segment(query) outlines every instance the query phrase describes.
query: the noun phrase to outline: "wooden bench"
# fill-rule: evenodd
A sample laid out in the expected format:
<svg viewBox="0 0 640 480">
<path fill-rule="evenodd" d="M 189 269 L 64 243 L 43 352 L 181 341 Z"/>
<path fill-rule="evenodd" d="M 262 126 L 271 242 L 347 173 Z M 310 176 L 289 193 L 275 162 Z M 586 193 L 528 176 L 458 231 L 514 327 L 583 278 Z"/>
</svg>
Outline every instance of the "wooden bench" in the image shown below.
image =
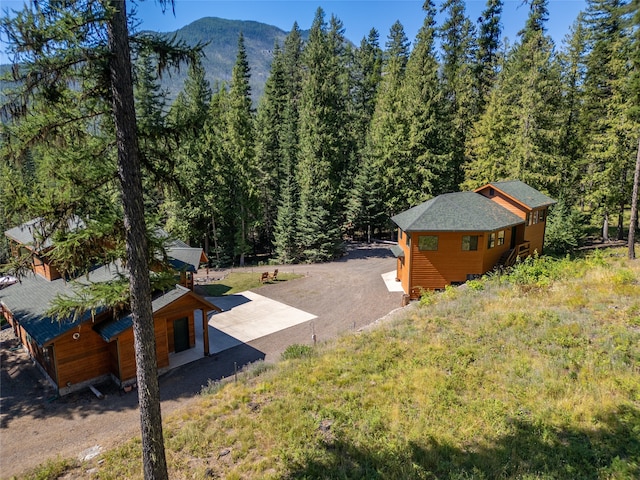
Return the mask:
<svg viewBox="0 0 640 480">
<path fill-rule="evenodd" d="M 275 269 L 273 275 L 270 276 L 270 280 L 275 281 L 277 280 L 278 270 L 279 269 Z"/>
</svg>

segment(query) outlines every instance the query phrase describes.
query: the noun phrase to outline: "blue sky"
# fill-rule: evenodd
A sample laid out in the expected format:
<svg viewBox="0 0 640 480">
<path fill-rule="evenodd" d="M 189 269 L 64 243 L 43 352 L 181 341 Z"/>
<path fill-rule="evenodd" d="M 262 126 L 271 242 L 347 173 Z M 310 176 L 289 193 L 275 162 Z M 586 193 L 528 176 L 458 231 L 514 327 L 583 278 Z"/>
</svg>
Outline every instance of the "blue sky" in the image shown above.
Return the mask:
<svg viewBox="0 0 640 480">
<path fill-rule="evenodd" d="M 346 37 L 357 45 L 363 37 L 367 36 L 371 28 L 376 28 L 380 35 L 380 43 L 383 48 L 391 25 L 397 20 L 401 21 L 409 40 L 413 41 L 424 19 L 422 8 L 423 1 L 407 0 L 280 0 L 175 0 L 175 17 L 170 10 L 163 14 L 157 0 L 128 0 L 128 9 L 136 5 L 141 23 L 139 28 L 165 32 L 175 30 L 203 17 L 210 16 L 236 20 L 253 20 L 277 26 L 287 32 L 296 20 L 302 30 L 310 27 L 318 7 L 322 7 L 328 20 L 333 13 L 343 22 Z M 549 11 L 548 31 L 559 46 L 580 11 L 586 8 L 586 0 L 549 0 Z M 512 42 L 516 39 L 517 32 L 523 27 L 529 8 L 520 0 L 505 0 L 502 19 L 504 35 Z M 472 0 L 466 2 L 466 14 L 474 22 L 485 8 L 486 0 Z M 0 0 L 1 9 L 18 9 L 23 4 L 23 0 Z M 0 55 L 0 63 L 7 63 L 6 55 Z M 438 7 L 442 0 L 434 0 Z M 437 23 L 441 23 L 444 17 L 440 16 Z"/>
</svg>

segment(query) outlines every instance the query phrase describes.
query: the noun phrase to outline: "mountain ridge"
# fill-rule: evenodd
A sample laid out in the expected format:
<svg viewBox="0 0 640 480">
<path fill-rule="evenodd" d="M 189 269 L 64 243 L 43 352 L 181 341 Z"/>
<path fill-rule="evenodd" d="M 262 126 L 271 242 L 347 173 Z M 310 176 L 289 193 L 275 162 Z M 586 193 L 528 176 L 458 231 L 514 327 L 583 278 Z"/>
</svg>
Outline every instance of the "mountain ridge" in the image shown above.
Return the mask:
<svg viewBox="0 0 640 480">
<path fill-rule="evenodd" d="M 264 86 L 269 74 L 273 55 L 273 50 L 277 42 L 281 47 L 286 37 L 289 33 L 277 27 L 256 21 L 234 20 L 223 19 L 218 17 L 204 17 L 185 26 L 171 32 L 156 32 L 161 35 L 172 36 L 190 46 L 194 46 L 200 43 L 205 43 L 204 54 L 202 61 L 205 72 L 205 77 L 214 89 L 216 84 L 220 84 L 230 81 L 233 67 L 237 58 L 239 34 L 243 34 L 245 47 L 251 75 L 250 84 L 253 101 L 257 103 L 264 90 Z M 162 88 L 168 91 L 169 98 L 173 99 L 181 89 L 187 76 L 187 68 L 182 68 L 178 71 L 174 71 L 169 75 L 163 77 Z M 307 37 L 309 31 L 301 31 L 303 38 Z"/>
</svg>

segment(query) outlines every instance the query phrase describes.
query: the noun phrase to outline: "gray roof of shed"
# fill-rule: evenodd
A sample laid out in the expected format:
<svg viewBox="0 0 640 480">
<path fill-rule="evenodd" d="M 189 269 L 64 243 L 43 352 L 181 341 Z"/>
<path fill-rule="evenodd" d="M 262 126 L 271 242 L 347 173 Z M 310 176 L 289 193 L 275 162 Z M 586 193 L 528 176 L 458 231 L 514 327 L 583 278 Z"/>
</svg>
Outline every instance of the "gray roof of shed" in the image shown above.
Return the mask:
<svg viewBox="0 0 640 480">
<path fill-rule="evenodd" d="M 40 241 L 42 241 L 43 232 L 43 228 L 46 224 L 43 218 L 38 217 L 22 224 L 5 231 L 6 236 L 22 245 L 34 246 Z M 75 217 L 68 220 L 67 224 L 67 228 L 72 231 L 80 227 L 84 227 L 84 223 L 79 217 Z M 46 237 L 42 245 L 39 245 L 39 249 L 45 249 L 53 245 L 50 237 Z"/>
<path fill-rule="evenodd" d="M 493 182 L 488 185 L 490 185 L 532 209 L 553 205 L 557 203 L 555 200 L 524 183 L 518 180 L 510 180 L 512 181 Z"/>
<path fill-rule="evenodd" d="M 391 220 L 405 232 L 424 231 L 434 231 L 495 231 L 524 223 L 523 219 L 482 195 L 472 192 L 458 192 L 441 195 L 392 217 Z"/>
<path fill-rule="evenodd" d="M 166 249 L 167 256 L 172 267 L 177 271 L 182 271 L 197 272 L 200 265 L 201 256 L 203 252 L 201 248 L 183 247 L 173 247 L 173 246 Z"/>
</svg>

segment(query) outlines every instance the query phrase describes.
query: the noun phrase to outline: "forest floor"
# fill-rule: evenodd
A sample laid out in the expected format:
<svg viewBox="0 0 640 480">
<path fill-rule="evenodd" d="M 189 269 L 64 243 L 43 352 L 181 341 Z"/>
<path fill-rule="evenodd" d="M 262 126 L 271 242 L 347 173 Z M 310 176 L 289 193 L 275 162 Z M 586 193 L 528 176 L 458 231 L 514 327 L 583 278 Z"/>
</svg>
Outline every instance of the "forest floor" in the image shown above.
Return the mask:
<svg viewBox="0 0 640 480">
<path fill-rule="evenodd" d="M 389 292 L 380 275 L 396 269 L 396 261 L 386 244 L 351 244 L 341 260 L 321 264 L 237 268 L 233 271 L 253 271 L 257 273 L 276 268 L 280 271 L 301 274 L 302 278 L 284 282 L 273 282 L 257 289 L 261 295 L 316 315 L 315 319 L 169 371 L 160 378 L 163 416 L 177 411 L 195 398 L 207 383 L 232 376 L 236 367 L 258 361 L 277 362 L 286 347 L 292 344 L 311 344 L 313 334 L 318 342 L 330 340 L 345 332 L 359 329 L 401 307 L 402 293 Z M 0 333 L 0 479 L 19 475 L 49 459 L 64 458 L 85 458 L 97 454 L 139 434 L 139 419 L 136 391 L 126 394 L 111 384 L 98 385 L 99 390 L 106 396 L 100 400 L 87 389 L 59 399 L 21 347 L 10 328 Z"/>
</svg>

